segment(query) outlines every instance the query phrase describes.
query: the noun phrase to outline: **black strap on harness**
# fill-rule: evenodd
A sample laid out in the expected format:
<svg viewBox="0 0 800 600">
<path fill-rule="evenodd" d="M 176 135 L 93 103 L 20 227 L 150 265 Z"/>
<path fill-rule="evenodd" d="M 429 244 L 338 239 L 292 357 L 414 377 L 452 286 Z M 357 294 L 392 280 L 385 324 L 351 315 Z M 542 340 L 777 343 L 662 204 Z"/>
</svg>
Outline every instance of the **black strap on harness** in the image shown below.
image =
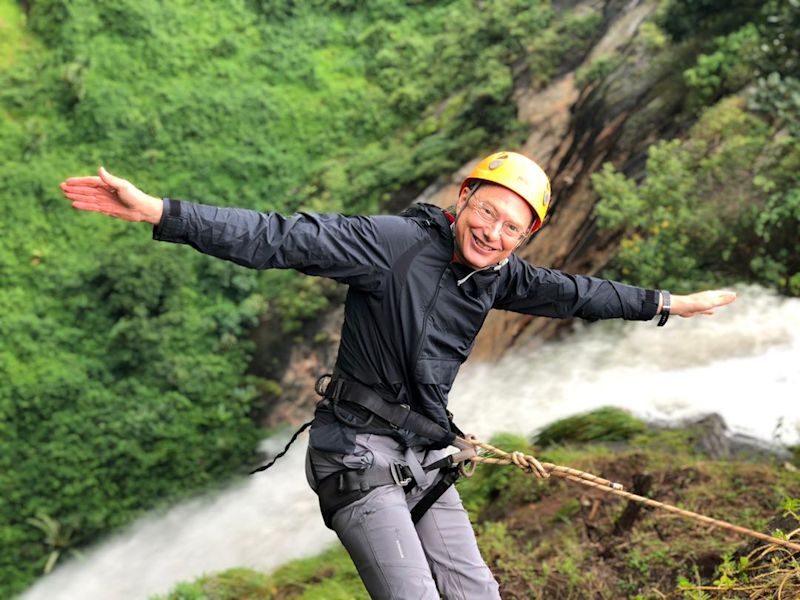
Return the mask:
<svg viewBox="0 0 800 600">
<path fill-rule="evenodd" d="M 456 433 L 444 428 L 425 416 L 412 410 L 410 406 L 406 404 L 390 402 L 384 399 L 370 387 L 355 381 L 329 375 L 323 375 L 318 381 L 316 387 L 317 391 L 332 403 L 335 415 L 341 402 L 357 405 L 388 422 L 392 427 L 409 431 L 431 440 L 444 446 L 450 445 L 455 439 Z M 362 427 L 367 426 L 371 420 L 371 415 L 365 423 L 356 425 Z M 327 385 L 323 384 L 326 378 L 330 379 Z M 345 423 L 351 424 L 349 420 Z"/>
<path fill-rule="evenodd" d="M 425 494 L 414 507 L 411 511 L 411 516 L 413 523 L 417 523 L 427 511 L 445 492 L 450 486 L 454 484 L 461 474 L 458 466 L 452 466 L 445 471 L 442 479 Z"/>
<path fill-rule="evenodd" d="M 449 413 L 451 430 L 446 429 L 425 416 L 415 412 L 406 404 L 388 402 L 371 388 L 358 382 L 327 374 L 320 377 L 315 384 L 315 392 L 331 402 L 333 413 L 343 422 L 356 428 L 368 426 L 372 423 L 374 416 L 378 416 L 394 428 L 406 430 L 426 438 L 444 447 L 452 444 L 457 435 L 464 435 L 454 424 Z M 331 519 L 338 510 L 362 498 L 372 489 L 385 485 L 400 485 L 408 493 L 414 488 L 414 476 L 409 465 L 393 464 L 387 469 L 372 468 L 356 470 L 343 470 L 328 476 L 320 481 L 317 490 L 324 521 L 331 528 Z M 447 456 L 423 467 L 425 473 L 441 468 L 443 476 L 420 500 L 411 511 L 412 522 L 417 523 L 427 511 L 459 477 L 461 472 L 458 464 L 453 463 L 453 456 Z M 341 402 L 364 408 L 370 414 L 363 422 L 357 423 L 351 418 L 344 418 L 339 410 Z M 268 463 L 251 471 L 251 475 L 269 468 L 286 453 L 291 445 L 303 431 L 311 425 L 310 421 L 301 426 L 293 435 L 282 451 Z"/>
<path fill-rule="evenodd" d="M 372 416 L 376 415 L 397 429 L 404 429 L 424 437 L 444 447 L 452 444 L 457 434 L 464 435 L 450 419 L 451 430 L 445 429 L 430 419 L 414 411 L 406 404 L 388 402 L 370 387 L 355 381 L 332 375 L 322 375 L 315 386 L 318 393 L 330 401 L 335 415 L 340 403 L 348 403 L 366 409 L 370 415 L 361 426 L 367 426 L 372 420 Z M 321 482 L 318 491 L 325 521 L 330 527 L 330 520 L 336 511 L 362 497 L 372 489 L 384 485 L 396 484 L 404 487 L 407 494 L 413 489 L 413 477 L 408 466 L 392 464 L 392 468 L 403 468 L 405 477 L 402 481 L 395 477 L 389 478 L 386 470 L 374 469 L 364 469 L 356 471 L 344 471 L 331 475 Z M 425 473 L 441 468 L 443 476 L 420 500 L 411 511 L 412 522 L 417 523 L 428 510 L 460 476 L 461 472 L 458 465 L 453 463 L 453 456 L 447 456 L 424 467 Z M 346 423 L 352 424 L 352 420 L 347 418 Z"/>
</svg>

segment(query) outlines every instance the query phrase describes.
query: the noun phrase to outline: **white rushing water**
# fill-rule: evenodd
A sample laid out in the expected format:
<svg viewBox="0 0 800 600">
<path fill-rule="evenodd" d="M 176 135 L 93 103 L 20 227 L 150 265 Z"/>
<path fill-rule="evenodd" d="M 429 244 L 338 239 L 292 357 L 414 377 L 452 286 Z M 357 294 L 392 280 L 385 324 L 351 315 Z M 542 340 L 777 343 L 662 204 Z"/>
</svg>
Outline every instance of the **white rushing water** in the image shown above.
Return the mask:
<svg viewBox="0 0 800 600">
<path fill-rule="evenodd" d="M 622 407 L 645 419 L 678 421 L 714 412 L 722 414 L 732 431 L 770 441 L 798 443 L 800 433 L 800 299 L 783 299 L 756 287 L 739 288 L 739 299 L 712 317 L 672 318 L 664 329 L 649 323 L 606 322 L 581 327 L 561 341 L 519 351 L 496 364 L 465 365 L 451 394 L 451 407 L 461 428 L 486 439 L 499 430 L 528 434 L 557 418 L 607 405 Z M 303 467 L 305 436 L 268 472 L 242 481 L 220 494 L 183 503 L 166 512 L 147 517 L 78 558 L 64 563 L 23 595 L 23 600 L 134 600 L 168 592 L 178 582 L 238 566 L 268 571 L 291 559 L 316 554 L 332 544 L 336 537 L 323 526 L 314 495 L 306 486 Z M 265 441 L 270 450 L 278 450 L 286 440 Z"/>
</svg>

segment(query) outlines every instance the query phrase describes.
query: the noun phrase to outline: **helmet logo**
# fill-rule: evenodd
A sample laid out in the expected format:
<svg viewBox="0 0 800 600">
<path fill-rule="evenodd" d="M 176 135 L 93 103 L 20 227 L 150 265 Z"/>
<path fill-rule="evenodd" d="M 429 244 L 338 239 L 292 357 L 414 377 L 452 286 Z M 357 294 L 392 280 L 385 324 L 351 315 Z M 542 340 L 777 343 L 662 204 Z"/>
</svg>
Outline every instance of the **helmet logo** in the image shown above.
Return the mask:
<svg viewBox="0 0 800 600">
<path fill-rule="evenodd" d="M 488 168 L 490 170 L 494 170 L 501 166 L 503 164 L 503 160 L 501 159 L 495 159 L 489 163 Z"/>
</svg>

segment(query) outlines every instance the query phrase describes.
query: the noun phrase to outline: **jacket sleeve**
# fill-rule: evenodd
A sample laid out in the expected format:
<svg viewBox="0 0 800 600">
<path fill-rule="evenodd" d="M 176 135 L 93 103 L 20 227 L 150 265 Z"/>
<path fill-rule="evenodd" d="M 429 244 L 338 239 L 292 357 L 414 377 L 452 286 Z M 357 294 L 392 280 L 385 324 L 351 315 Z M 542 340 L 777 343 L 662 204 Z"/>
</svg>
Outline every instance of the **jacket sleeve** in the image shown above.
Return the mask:
<svg viewBox="0 0 800 600">
<path fill-rule="evenodd" d="M 506 284 L 495 300 L 494 308 L 533 315 L 559 318 L 578 317 L 589 320 L 620 318 L 627 320 L 648 320 L 654 317 L 658 307 L 659 295 L 658 291 L 628 285 L 613 281 L 588 276 L 572 275 L 556 270 L 535 267 L 513 256 L 509 262 Z"/>
<path fill-rule="evenodd" d="M 285 217 L 276 213 L 262 213 L 246 209 L 222 208 L 165 198 L 162 220 L 153 230 L 153 239 L 187 244 L 204 253 L 256 269 L 291 268 L 310 275 L 324 276 L 366 289 L 374 289 L 385 273 L 391 269 L 392 262 L 420 236 L 421 228 L 404 218 L 391 216 L 351 217 L 335 214 L 310 214 L 300 213 Z"/>
</svg>

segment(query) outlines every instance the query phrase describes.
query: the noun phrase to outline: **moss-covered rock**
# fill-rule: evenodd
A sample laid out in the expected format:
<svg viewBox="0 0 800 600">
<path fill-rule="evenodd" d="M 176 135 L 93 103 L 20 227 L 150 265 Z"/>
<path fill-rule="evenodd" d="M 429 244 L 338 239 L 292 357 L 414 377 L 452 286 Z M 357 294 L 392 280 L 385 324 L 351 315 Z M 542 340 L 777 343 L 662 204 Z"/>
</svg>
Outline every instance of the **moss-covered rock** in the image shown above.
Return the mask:
<svg viewBox="0 0 800 600">
<path fill-rule="evenodd" d="M 572 442 L 615 441 L 627 440 L 635 435 L 643 432 L 646 427 L 644 423 L 623 410 L 611 407 L 605 407 L 590 412 L 573 416 L 555 422 L 547 426 L 534 436 L 534 444 L 543 447 Z"/>
</svg>

